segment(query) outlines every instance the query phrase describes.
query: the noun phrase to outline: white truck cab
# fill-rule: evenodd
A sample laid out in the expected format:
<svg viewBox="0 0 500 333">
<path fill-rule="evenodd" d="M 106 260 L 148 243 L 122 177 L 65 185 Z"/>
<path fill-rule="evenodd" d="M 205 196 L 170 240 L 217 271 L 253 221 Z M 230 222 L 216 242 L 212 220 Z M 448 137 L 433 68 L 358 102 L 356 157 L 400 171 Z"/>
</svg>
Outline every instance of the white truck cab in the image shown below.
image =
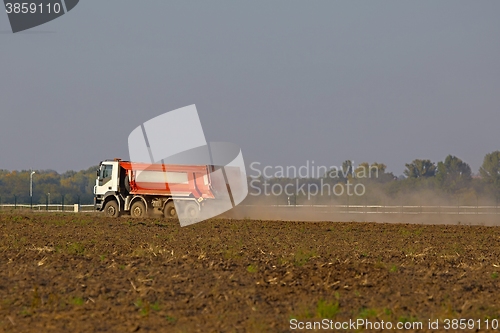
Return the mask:
<svg viewBox="0 0 500 333">
<path fill-rule="evenodd" d="M 105 161 L 101 162 L 97 173 L 96 185 L 94 186 L 94 190 L 95 204 L 97 209 L 100 210 L 102 209 L 103 198 L 112 193 L 113 195 L 119 191 L 119 161 L 113 160 L 115 161 Z"/>
</svg>

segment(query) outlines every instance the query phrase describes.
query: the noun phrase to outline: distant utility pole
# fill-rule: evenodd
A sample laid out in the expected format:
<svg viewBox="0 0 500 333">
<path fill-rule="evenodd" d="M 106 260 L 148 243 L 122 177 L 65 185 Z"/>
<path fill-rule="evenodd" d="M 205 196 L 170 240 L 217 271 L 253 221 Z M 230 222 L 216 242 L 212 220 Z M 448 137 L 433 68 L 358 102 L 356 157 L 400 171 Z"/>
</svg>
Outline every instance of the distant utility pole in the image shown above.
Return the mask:
<svg viewBox="0 0 500 333">
<path fill-rule="evenodd" d="M 30 176 L 30 207 L 32 210 L 33 206 L 33 176 L 35 173 L 35 171 L 31 171 Z"/>
</svg>

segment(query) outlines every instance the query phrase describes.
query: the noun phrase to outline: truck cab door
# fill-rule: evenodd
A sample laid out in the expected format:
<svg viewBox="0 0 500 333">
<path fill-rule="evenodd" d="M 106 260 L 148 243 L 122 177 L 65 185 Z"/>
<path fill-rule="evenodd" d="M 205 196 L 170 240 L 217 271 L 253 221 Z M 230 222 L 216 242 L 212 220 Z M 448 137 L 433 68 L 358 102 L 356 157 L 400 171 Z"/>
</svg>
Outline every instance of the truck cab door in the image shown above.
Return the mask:
<svg viewBox="0 0 500 333">
<path fill-rule="evenodd" d="M 118 180 L 117 182 L 118 176 L 118 168 L 112 164 L 101 164 L 98 178 L 96 182 L 96 194 L 102 195 L 110 191 L 116 192 L 118 189 Z"/>
</svg>

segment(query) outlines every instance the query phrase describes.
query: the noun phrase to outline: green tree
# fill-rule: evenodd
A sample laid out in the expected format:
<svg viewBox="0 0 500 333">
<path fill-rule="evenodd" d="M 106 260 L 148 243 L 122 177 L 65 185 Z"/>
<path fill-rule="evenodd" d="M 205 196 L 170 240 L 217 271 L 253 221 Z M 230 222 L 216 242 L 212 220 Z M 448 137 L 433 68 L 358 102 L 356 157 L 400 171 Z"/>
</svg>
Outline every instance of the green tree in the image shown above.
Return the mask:
<svg viewBox="0 0 500 333">
<path fill-rule="evenodd" d="M 500 151 L 495 151 L 488 154 L 484 157 L 483 163 L 479 170 L 481 177 L 483 181 L 486 185 L 489 191 L 491 191 L 495 196 L 497 200 L 500 198 Z"/>
<path fill-rule="evenodd" d="M 358 166 L 354 171 L 354 175 L 358 178 L 364 178 L 371 181 L 378 182 L 386 182 L 394 180 L 394 175 L 391 173 L 386 173 L 387 166 L 384 164 L 375 162 L 370 165 L 366 162 L 362 162 Z"/>
<path fill-rule="evenodd" d="M 469 165 L 456 156 L 448 155 L 443 162 L 438 163 L 436 176 L 439 183 L 442 189 L 446 191 L 456 191 L 463 188 L 467 187 L 469 185 L 472 178 L 471 174 L 471 169 Z"/>
<path fill-rule="evenodd" d="M 406 168 L 403 174 L 409 178 L 427 178 L 435 176 L 436 172 L 436 167 L 435 163 L 428 160 L 415 159 L 411 164 L 405 164 Z"/>
<path fill-rule="evenodd" d="M 353 170 L 354 172 L 352 162 L 351 160 L 347 160 L 342 163 L 342 174 L 346 176 L 346 178 L 352 178 Z"/>
</svg>

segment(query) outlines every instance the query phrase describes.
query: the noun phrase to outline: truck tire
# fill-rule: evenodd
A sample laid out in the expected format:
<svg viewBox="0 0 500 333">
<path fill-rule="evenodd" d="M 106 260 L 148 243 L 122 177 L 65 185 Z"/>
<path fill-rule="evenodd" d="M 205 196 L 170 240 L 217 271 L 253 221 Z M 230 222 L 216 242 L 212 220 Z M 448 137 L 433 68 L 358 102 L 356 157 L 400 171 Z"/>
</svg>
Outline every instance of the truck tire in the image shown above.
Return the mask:
<svg viewBox="0 0 500 333">
<path fill-rule="evenodd" d="M 117 202 L 114 200 L 110 200 L 105 204 L 104 211 L 105 215 L 109 217 L 119 217 L 120 215 L 119 207 Z"/>
<path fill-rule="evenodd" d="M 126 194 L 130 193 L 131 188 L 130 187 L 129 177 L 127 174 L 124 178 L 124 186 L 126 193 Z"/>
<path fill-rule="evenodd" d="M 171 218 L 176 219 L 178 218 L 176 209 L 175 205 L 173 201 L 168 201 L 165 205 L 163 211 L 163 213 L 165 218 Z"/>
<path fill-rule="evenodd" d="M 185 205 L 184 212 L 185 216 L 190 219 L 194 219 L 198 217 L 200 212 L 197 204 L 193 202 L 190 202 Z"/>
<path fill-rule="evenodd" d="M 141 218 L 146 217 L 146 208 L 144 204 L 141 200 L 137 200 L 139 201 L 135 201 L 132 205 L 130 211 L 131 216 L 135 218 Z"/>
</svg>

